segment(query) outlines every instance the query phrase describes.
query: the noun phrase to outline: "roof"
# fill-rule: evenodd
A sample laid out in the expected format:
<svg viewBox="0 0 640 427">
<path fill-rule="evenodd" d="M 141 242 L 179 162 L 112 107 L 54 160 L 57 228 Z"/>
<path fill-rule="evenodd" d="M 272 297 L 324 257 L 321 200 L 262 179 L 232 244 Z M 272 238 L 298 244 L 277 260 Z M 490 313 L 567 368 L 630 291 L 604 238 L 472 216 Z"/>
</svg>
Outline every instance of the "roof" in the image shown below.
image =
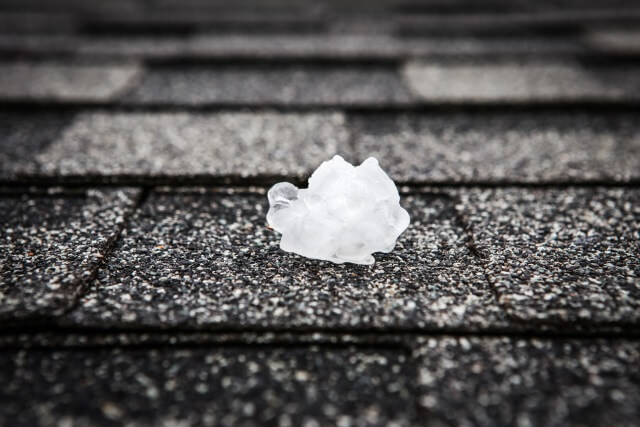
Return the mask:
<svg viewBox="0 0 640 427">
<path fill-rule="evenodd" d="M 640 100 L 640 9 L 633 1 L 473 2 L 352 1 L 298 2 L 122 0 L 89 5 L 81 1 L 8 0 L 0 5 L 0 387 L 0 425 L 107 424 L 304 425 L 635 425 L 640 417 Z M 390 254 L 377 254 L 373 267 L 309 260 L 278 249 L 279 236 L 266 225 L 267 189 L 281 179 L 303 184 L 317 165 L 337 153 L 356 163 L 374 155 L 397 184 L 412 223 Z"/>
</svg>

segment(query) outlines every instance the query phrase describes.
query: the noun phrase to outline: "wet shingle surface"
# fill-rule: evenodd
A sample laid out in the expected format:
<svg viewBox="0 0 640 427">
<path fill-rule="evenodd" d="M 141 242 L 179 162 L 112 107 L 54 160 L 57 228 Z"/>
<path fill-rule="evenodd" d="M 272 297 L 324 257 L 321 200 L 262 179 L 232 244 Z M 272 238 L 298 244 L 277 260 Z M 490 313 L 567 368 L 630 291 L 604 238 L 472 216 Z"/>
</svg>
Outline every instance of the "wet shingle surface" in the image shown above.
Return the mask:
<svg viewBox="0 0 640 427">
<path fill-rule="evenodd" d="M 40 173 L 49 176 L 76 176 L 96 175 L 106 178 L 116 176 L 136 176 L 141 179 L 162 176 L 190 177 L 195 175 L 223 177 L 233 175 L 246 177 L 262 175 L 273 175 L 306 177 L 315 169 L 320 161 L 339 153 L 347 158 L 351 157 L 344 115 L 338 112 L 299 114 L 290 114 L 270 112 L 248 113 L 99 113 L 82 114 L 45 150 L 36 157 Z"/>
<path fill-rule="evenodd" d="M 3 385 L 0 396 L 4 404 L 0 414 L 0 424 L 17 426 L 62 424 L 121 425 L 335 425 L 408 425 L 414 414 L 406 357 L 403 351 L 367 349 L 328 349 L 301 346 L 292 348 L 251 347 L 185 350 L 175 349 L 115 349 L 58 351 L 45 353 L 29 351 L 0 353 L 0 377 Z"/>
<path fill-rule="evenodd" d="M 479 112 L 455 114 L 376 114 L 354 115 L 350 121 L 358 157 L 374 156 L 380 159 L 381 165 L 397 180 L 404 182 L 439 182 L 443 183 L 462 182 L 578 182 L 597 181 L 626 182 L 640 178 L 640 133 L 635 114 L 564 113 L 499 113 Z"/>
<path fill-rule="evenodd" d="M 525 321 L 564 322 L 587 324 L 594 322 L 627 322 L 638 324 L 640 309 L 640 192 L 636 189 L 585 188 L 581 189 L 512 189 L 465 191 L 461 193 L 461 203 L 458 207 L 469 224 L 472 239 L 486 261 L 487 273 L 509 314 Z"/>
<path fill-rule="evenodd" d="M 0 275 L 2 280 L 0 284 L 0 317 L 4 327 L 16 321 L 60 314 L 71 307 L 86 281 L 92 277 L 110 245 L 116 238 L 122 226 L 124 218 L 131 209 L 136 196 L 136 189 L 120 190 L 93 190 L 69 194 L 59 193 L 36 195 L 6 195 L 0 197 L 0 219 L 2 223 L 2 239 L 0 243 Z"/>
<path fill-rule="evenodd" d="M 112 425 L 447 426 L 633 426 L 638 421 L 640 321 L 640 135 L 638 119 L 640 84 L 638 38 L 640 7 L 636 1 L 460 1 L 297 1 L 117 0 L 112 2 L 4 0 L 0 12 L 0 425 Z M 374 266 L 329 263 L 304 258 L 279 250 L 280 235 L 266 226 L 267 191 L 275 181 L 303 184 L 318 165 L 338 153 L 356 164 L 373 155 L 395 181 L 412 222 L 390 254 L 377 254 Z"/>
<path fill-rule="evenodd" d="M 640 343 L 616 340 L 571 340 L 461 337 L 457 338 L 424 338 L 414 354 L 421 362 L 417 377 L 418 390 L 419 418 L 435 425 L 475 425 L 482 426 L 533 425 L 611 425 L 632 426 L 637 423 L 640 405 L 639 375 L 636 367 L 640 351 Z"/>
<path fill-rule="evenodd" d="M 244 327 L 313 329 L 334 327 L 363 329 L 420 327 L 477 328 L 500 327 L 501 314 L 478 261 L 467 248 L 467 237 L 457 222 L 453 201 L 445 196 L 428 194 L 407 197 L 404 203 L 412 218 L 412 226 L 399 240 L 397 250 L 388 255 L 378 254 L 375 268 L 358 267 L 308 260 L 278 249 L 279 236 L 267 228 L 264 218 L 267 208 L 264 196 L 204 193 L 159 193 L 151 196 L 122 237 L 111 258 L 79 305 L 63 323 L 90 326 L 146 326 L 162 328 L 175 325 L 240 329 Z"/>
</svg>

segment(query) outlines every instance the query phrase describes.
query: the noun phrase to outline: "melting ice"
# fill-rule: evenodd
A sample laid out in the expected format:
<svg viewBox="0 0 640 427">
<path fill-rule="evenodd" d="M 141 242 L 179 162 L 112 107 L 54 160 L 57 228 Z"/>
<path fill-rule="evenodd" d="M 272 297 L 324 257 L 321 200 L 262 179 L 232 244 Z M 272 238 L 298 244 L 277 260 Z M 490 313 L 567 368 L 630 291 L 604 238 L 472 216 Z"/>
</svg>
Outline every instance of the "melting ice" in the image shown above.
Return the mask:
<svg viewBox="0 0 640 427">
<path fill-rule="evenodd" d="M 284 182 L 274 185 L 268 192 L 270 208 L 267 215 L 267 221 L 271 227 L 282 234 L 280 245 L 282 250 L 311 258 L 331 261 L 337 263 L 374 264 L 373 252 L 392 252 L 398 237 L 408 226 L 410 221 L 409 214 L 399 204 L 400 198 L 395 184 L 380 167 L 377 160 L 371 156 L 356 168 L 337 154 L 331 160 L 323 162 L 308 180 L 308 189 L 300 189 L 289 183 Z"/>
</svg>

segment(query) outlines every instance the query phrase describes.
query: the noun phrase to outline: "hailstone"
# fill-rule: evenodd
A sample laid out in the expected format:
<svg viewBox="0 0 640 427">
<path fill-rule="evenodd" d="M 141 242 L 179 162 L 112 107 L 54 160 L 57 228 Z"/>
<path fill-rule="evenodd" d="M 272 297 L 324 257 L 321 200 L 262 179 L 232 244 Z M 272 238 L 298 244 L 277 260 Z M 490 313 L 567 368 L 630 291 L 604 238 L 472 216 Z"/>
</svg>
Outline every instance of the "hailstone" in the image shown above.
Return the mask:
<svg viewBox="0 0 640 427">
<path fill-rule="evenodd" d="M 395 184 L 380 167 L 377 160 L 371 156 L 356 168 L 337 154 L 331 160 L 323 162 L 309 179 L 307 189 L 299 189 L 291 183 L 283 182 L 274 185 L 268 192 L 270 208 L 267 214 L 267 221 L 271 227 L 282 234 L 280 248 L 306 257 L 340 263 L 371 264 L 375 262 L 372 252 L 391 252 L 394 248 L 398 237 L 408 226 L 410 221 L 409 214 L 399 204 L 400 197 Z"/>
</svg>

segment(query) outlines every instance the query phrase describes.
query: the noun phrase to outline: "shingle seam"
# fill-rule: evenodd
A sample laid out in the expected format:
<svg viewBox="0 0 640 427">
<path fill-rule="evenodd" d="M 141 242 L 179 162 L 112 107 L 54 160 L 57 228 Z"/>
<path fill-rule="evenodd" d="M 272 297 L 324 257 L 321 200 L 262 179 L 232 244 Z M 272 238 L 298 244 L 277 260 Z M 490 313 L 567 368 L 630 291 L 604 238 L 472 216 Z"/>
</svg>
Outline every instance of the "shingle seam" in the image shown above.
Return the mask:
<svg viewBox="0 0 640 427">
<path fill-rule="evenodd" d="M 499 290 L 491 279 L 487 269 L 487 255 L 476 245 L 470 223 L 466 218 L 464 214 L 457 209 L 454 209 L 456 221 L 465 234 L 467 239 L 466 245 L 472 255 L 479 260 L 484 275 L 484 279 L 502 313 L 510 324 L 518 325 L 518 327 L 524 327 L 524 325 L 516 318 L 511 315 L 506 304 L 501 301 Z M 456 200 L 459 201 L 459 197 L 455 196 Z"/>
<path fill-rule="evenodd" d="M 121 234 L 124 229 L 128 224 L 130 219 L 144 202 L 147 198 L 150 192 L 148 188 L 141 188 L 140 193 L 131 207 L 125 212 L 123 220 L 115 232 L 108 241 L 105 246 L 103 255 L 99 262 L 94 265 L 89 275 L 85 278 L 79 281 L 77 288 L 70 303 L 62 310 L 57 313 L 53 316 L 56 323 L 78 307 L 81 303 L 82 298 L 89 288 L 90 283 L 96 279 L 99 271 L 106 263 L 113 252 Z"/>
<path fill-rule="evenodd" d="M 65 326 L 61 324 L 38 325 L 30 324 L 17 325 L 9 328 L 0 329 L 0 337 L 23 335 L 34 336 L 42 333 L 63 335 L 76 334 L 87 337 L 106 336 L 117 336 L 122 334 L 143 335 L 207 334 L 211 336 L 218 336 L 244 334 L 254 334 L 266 337 L 275 334 L 285 334 L 303 336 L 318 334 L 360 337 L 378 337 L 382 339 L 394 336 L 415 337 L 415 336 L 490 337 L 555 338 L 561 339 L 566 338 L 586 339 L 591 338 L 640 338 L 640 325 L 618 322 L 611 322 L 589 325 L 582 328 L 567 329 L 567 324 L 558 323 L 556 328 L 548 328 L 555 325 L 550 323 L 542 324 L 528 322 L 528 324 L 504 326 L 492 328 L 444 327 L 371 327 L 362 328 L 336 327 L 284 327 L 280 326 L 250 327 L 241 326 L 233 327 L 192 327 L 176 326 L 165 328 L 154 326 L 141 326 L 133 328 L 105 326 L 103 327 Z"/>
<path fill-rule="evenodd" d="M 640 340 L 640 333 L 611 334 L 603 333 L 586 335 L 566 334 L 480 333 L 467 334 L 439 333 L 403 333 L 365 334 L 361 335 L 327 331 L 320 336 L 316 333 L 282 333 L 278 331 L 260 336 L 252 332 L 245 332 L 226 334 L 212 332 L 180 333 L 179 339 L 174 331 L 159 333 L 152 331 L 124 332 L 106 332 L 98 335 L 80 332 L 69 332 L 65 330 L 32 334 L 18 333 L 0 334 L 0 352 L 13 349 L 40 349 L 44 350 L 78 348 L 156 348 L 169 346 L 173 348 L 209 348 L 242 345 L 248 347 L 289 346 L 307 346 L 332 347 L 384 348 L 409 352 L 414 349 L 416 340 L 422 338 L 486 338 L 539 339 L 554 341 L 577 340 L 581 341 L 604 340 L 611 342 Z"/>
</svg>

